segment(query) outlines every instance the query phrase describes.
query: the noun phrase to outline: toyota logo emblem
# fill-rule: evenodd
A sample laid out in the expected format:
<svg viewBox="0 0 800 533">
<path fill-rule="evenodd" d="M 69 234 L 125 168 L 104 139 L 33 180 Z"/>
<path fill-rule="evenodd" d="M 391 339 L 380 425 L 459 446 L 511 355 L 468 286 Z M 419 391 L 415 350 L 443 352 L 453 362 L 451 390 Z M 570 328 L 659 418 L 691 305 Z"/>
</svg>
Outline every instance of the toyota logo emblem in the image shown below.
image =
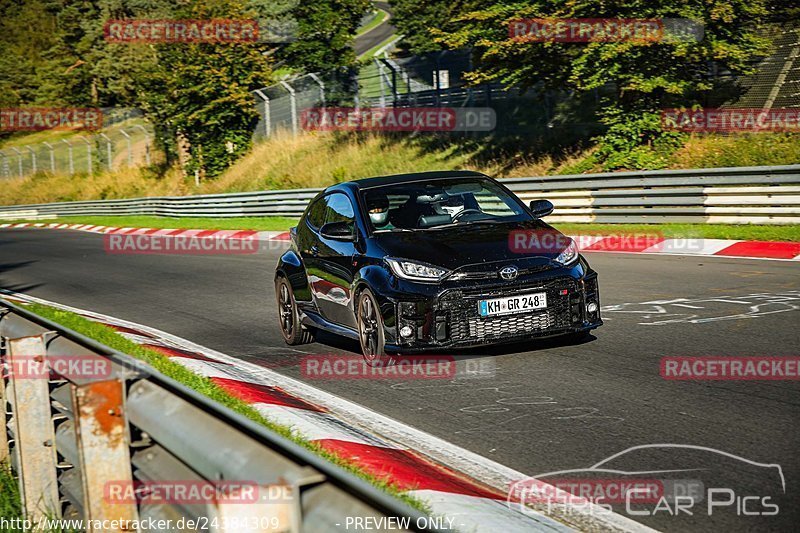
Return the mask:
<svg viewBox="0 0 800 533">
<path fill-rule="evenodd" d="M 511 280 L 515 279 L 518 275 L 518 271 L 517 267 L 513 266 L 509 266 L 502 268 L 499 272 L 501 278 L 507 280 Z"/>
</svg>

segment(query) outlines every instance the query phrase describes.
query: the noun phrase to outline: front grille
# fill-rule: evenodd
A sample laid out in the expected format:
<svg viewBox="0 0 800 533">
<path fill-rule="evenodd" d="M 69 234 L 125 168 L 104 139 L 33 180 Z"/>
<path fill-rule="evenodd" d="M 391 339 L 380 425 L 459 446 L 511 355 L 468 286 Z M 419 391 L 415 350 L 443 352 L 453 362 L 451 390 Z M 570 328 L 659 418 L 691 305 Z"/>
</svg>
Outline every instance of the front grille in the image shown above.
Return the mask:
<svg viewBox="0 0 800 533">
<path fill-rule="evenodd" d="M 509 337 L 551 330 L 566 329 L 574 324 L 570 300 L 579 296 L 577 283 L 571 278 L 557 278 L 532 284 L 502 288 L 458 290 L 448 291 L 440 297 L 437 309 L 438 314 L 444 313 L 448 317 L 449 331 L 449 341 L 487 341 L 503 337 Z M 548 305 L 546 311 L 535 311 L 523 314 L 488 317 L 481 317 L 477 306 L 480 300 L 509 296 L 532 292 L 546 292 Z M 560 294 L 566 288 L 567 294 Z"/>
<path fill-rule="evenodd" d="M 481 338 L 496 337 L 504 335 L 512 335 L 526 333 L 533 331 L 547 329 L 550 324 L 550 315 L 546 312 L 535 312 L 522 315 L 510 316 L 470 318 L 467 320 L 468 326 L 469 336 Z"/>
<path fill-rule="evenodd" d="M 486 270 L 480 270 L 472 271 L 464 269 L 456 271 L 447 278 L 449 280 L 499 280 L 500 276 L 499 271 L 502 266 L 507 266 L 505 261 L 503 264 L 494 269 Z M 553 268 L 550 263 L 543 263 L 527 267 L 518 269 L 518 276 L 523 276 L 542 272 Z"/>
</svg>

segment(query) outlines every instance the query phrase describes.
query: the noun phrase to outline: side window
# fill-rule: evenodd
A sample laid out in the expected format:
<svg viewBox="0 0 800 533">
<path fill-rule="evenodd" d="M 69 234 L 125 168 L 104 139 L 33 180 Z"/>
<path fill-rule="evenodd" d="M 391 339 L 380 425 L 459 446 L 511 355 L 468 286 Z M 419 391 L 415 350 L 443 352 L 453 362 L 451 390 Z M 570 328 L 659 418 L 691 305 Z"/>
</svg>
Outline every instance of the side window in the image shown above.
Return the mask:
<svg viewBox="0 0 800 533">
<path fill-rule="evenodd" d="M 306 219 L 309 225 L 317 229 L 323 225 L 325 220 L 325 216 L 326 204 L 325 199 L 321 198 L 311 204 L 308 209 Z"/>
<path fill-rule="evenodd" d="M 325 198 L 326 207 L 324 223 L 341 222 L 347 222 L 349 227 L 352 229 L 354 228 L 354 212 L 352 204 L 350 200 L 345 194 L 339 193 L 334 193 Z"/>
</svg>

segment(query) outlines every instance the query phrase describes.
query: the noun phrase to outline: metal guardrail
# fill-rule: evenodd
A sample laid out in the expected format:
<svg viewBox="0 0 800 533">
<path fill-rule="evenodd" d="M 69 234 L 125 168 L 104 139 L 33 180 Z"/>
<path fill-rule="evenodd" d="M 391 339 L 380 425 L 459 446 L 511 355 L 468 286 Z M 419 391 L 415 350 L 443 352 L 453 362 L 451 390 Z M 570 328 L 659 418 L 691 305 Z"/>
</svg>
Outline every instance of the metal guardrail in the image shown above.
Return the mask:
<svg viewBox="0 0 800 533">
<path fill-rule="evenodd" d="M 800 222 L 800 165 L 605 173 L 505 179 L 501 181 L 523 199 L 548 198 L 556 205 L 556 212 L 547 219 L 553 222 L 631 223 L 648 222 L 791 224 Z M 121 200 L 86 201 L 31 205 L 0 206 L 0 219 L 41 219 L 66 216 L 127 215 L 149 215 L 187 217 L 299 216 L 309 201 L 320 189 L 297 189 L 292 190 L 170 197 L 155 197 Z"/>
<path fill-rule="evenodd" d="M 172 520 L 173 531 L 181 518 L 205 524 L 210 531 L 242 531 L 313 532 L 340 531 L 348 517 L 407 517 L 412 531 L 426 522 L 423 514 L 295 443 L 163 375 L 139 361 L 0 298 L 0 354 L 10 370 L 0 389 L 3 428 L 0 432 L 0 462 L 9 458 L 19 479 L 25 515 L 33 520 L 48 518 L 81 519 L 85 522 L 105 520 Z M 222 483 L 242 484 L 258 497 L 244 501 L 231 492 L 218 501 L 145 498 L 140 500 L 115 496 L 115 488 L 172 484 L 217 488 Z M 70 366 L 95 370 L 77 373 L 62 372 Z"/>
</svg>

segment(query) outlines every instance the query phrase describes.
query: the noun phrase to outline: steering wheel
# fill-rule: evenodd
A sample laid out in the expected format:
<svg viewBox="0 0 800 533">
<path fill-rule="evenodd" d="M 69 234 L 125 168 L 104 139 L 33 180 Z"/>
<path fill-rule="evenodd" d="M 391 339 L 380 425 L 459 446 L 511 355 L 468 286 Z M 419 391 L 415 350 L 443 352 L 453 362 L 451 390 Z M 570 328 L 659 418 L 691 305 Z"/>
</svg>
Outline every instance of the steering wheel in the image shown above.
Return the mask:
<svg viewBox="0 0 800 533">
<path fill-rule="evenodd" d="M 461 211 L 452 217 L 452 222 L 457 222 L 460 218 L 466 214 L 470 213 L 483 214 L 483 212 L 479 209 L 469 208 Z"/>
</svg>

